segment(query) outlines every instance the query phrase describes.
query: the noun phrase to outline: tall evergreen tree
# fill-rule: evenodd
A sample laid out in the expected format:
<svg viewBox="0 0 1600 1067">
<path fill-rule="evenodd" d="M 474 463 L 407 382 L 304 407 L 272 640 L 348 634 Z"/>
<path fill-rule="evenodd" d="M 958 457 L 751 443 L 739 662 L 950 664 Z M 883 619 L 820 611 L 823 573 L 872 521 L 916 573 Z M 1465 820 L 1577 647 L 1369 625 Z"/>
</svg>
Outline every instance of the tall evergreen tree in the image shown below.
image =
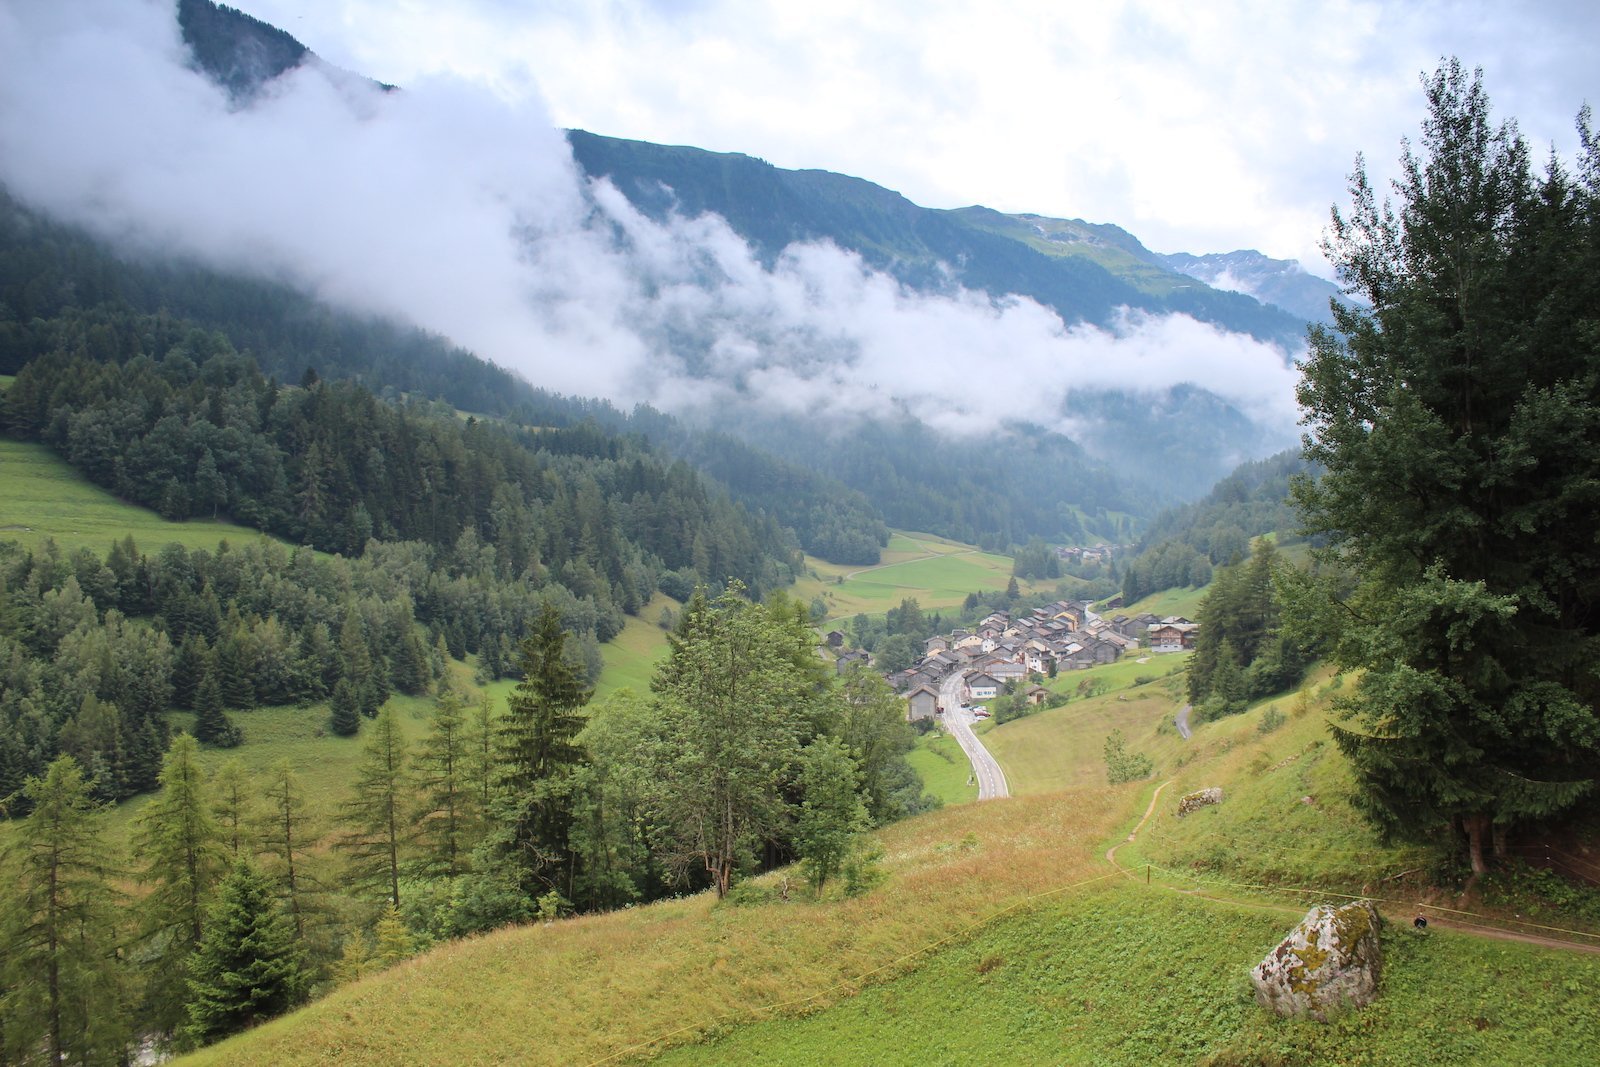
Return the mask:
<svg viewBox="0 0 1600 1067">
<path fill-rule="evenodd" d="M 195 737 L 203 743 L 223 748 L 237 747 L 242 741 L 242 734 L 226 713 L 217 671 L 210 668 L 199 683 L 196 695 L 196 720 Z"/>
<path fill-rule="evenodd" d="M 274 895 L 270 882 L 242 856 L 219 886 L 217 898 L 206 915 L 205 936 L 194 958 L 190 980 L 189 1033 L 203 1043 L 244 1030 L 284 1012 L 301 1002 L 309 985 L 291 923 Z"/>
<path fill-rule="evenodd" d="M 353 737 L 359 732 L 361 716 L 360 698 L 355 684 L 349 678 L 340 678 L 334 687 L 330 703 L 329 729 L 335 734 L 342 737 Z"/>
<path fill-rule="evenodd" d="M 576 739 L 585 721 L 581 709 L 592 695 L 564 654 L 566 638 L 557 609 L 547 601 L 542 608 L 533 633 L 521 645 L 520 666 L 523 676 L 508 700 L 501 731 L 499 816 L 508 849 L 523 872 L 525 886 L 533 897 L 554 889 L 570 900 L 576 871 L 570 837 L 576 801 L 573 774 L 586 758 Z"/>
<path fill-rule="evenodd" d="M 146 994 L 147 1022 L 162 1033 L 171 1033 L 186 1020 L 188 961 L 203 937 L 203 916 L 211 894 L 226 869 L 223 842 L 210 805 L 208 785 L 198 763 L 198 743 L 183 732 L 174 737 L 160 775 L 161 790 L 139 814 L 134 847 L 143 864 L 139 880 L 150 888 L 140 905 L 144 934 L 152 948 L 146 955 L 151 967 Z"/>
<path fill-rule="evenodd" d="M 426 736 L 416 756 L 417 782 L 422 797 L 417 822 L 426 870 L 452 879 L 461 873 L 471 848 L 477 816 L 467 777 L 468 740 L 465 714 L 460 698 L 448 690 L 437 699 Z"/>
<path fill-rule="evenodd" d="M 242 761 L 236 757 L 231 757 L 219 766 L 211 782 L 212 811 L 216 821 L 220 838 L 227 852 L 227 862 L 231 864 L 248 844 L 248 831 L 255 818 L 256 803 L 253 785 Z"/>
<path fill-rule="evenodd" d="M 260 822 L 260 847 L 268 862 L 265 873 L 280 883 L 282 898 L 298 938 L 305 939 L 322 887 L 308 869 L 313 851 L 324 836 L 298 778 L 287 759 L 281 759 L 270 768 L 264 784 L 266 807 Z"/>
<path fill-rule="evenodd" d="M 22 793 L 33 810 L 11 833 L 4 854 L 8 891 L 3 910 L 6 1050 L 44 1050 L 50 1063 L 121 1064 L 131 1035 L 126 1010 L 126 982 L 116 954 L 120 938 L 113 868 L 100 813 L 81 768 L 70 755 L 50 763 L 43 778 L 28 778 Z"/>
<path fill-rule="evenodd" d="M 386 703 L 375 718 L 358 767 L 352 794 L 343 807 L 349 829 L 335 845 L 349 856 L 349 882 L 359 888 L 380 890 L 394 907 L 400 906 L 400 876 L 414 832 L 410 810 L 412 785 L 407 747 L 392 705 Z"/>
<path fill-rule="evenodd" d="M 1369 306 L 1335 307 L 1336 332 L 1314 329 L 1298 395 L 1308 426 L 1306 455 L 1326 472 L 1295 487 L 1310 532 L 1328 539 L 1323 562 L 1352 577 L 1356 589 L 1328 619 L 1336 662 L 1363 670 L 1335 739 L 1354 764 L 1362 810 L 1384 831 L 1426 837 L 1453 825 L 1475 872 L 1486 869 L 1493 839 L 1522 823 L 1567 812 L 1600 775 L 1600 554 L 1592 532 L 1600 523 L 1595 486 L 1600 479 L 1600 305 L 1600 146 L 1581 117 L 1582 178 L 1574 183 L 1556 162 L 1538 179 L 1514 125 L 1493 123 L 1481 79 L 1451 60 L 1426 81 L 1428 108 L 1417 155 L 1406 149 L 1396 206 L 1380 204 L 1358 160 L 1350 215 L 1335 212 L 1325 248 L 1348 288 Z"/>
</svg>

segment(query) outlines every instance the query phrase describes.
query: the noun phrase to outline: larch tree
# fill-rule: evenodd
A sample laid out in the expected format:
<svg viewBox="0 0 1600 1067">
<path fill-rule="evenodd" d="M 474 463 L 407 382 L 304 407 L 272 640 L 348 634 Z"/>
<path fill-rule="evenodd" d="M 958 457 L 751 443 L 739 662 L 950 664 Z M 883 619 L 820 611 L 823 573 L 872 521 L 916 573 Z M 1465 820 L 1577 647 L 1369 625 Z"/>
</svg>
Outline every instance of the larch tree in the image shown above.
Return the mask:
<svg viewBox="0 0 1600 1067">
<path fill-rule="evenodd" d="M 323 831 L 295 772 L 287 759 L 281 759 L 271 767 L 264 781 L 265 810 L 259 816 L 259 848 L 267 862 L 264 873 L 280 885 L 282 898 L 297 937 L 304 939 L 324 888 L 309 869 L 313 851 L 323 838 Z"/>
<path fill-rule="evenodd" d="M 42 1049 L 51 1063 L 117 1064 L 124 1063 L 130 1036 L 126 1013 L 127 985 L 117 954 L 121 937 L 110 848 L 103 835 L 101 810 L 79 765 L 70 755 L 52 761 L 43 777 L 28 778 L 22 792 L 33 812 L 9 834 L 3 858 L 8 890 L 2 907 L 5 1049 L 23 1062 Z"/>
<path fill-rule="evenodd" d="M 458 695 L 448 691 L 437 697 L 427 732 L 414 759 L 420 796 L 417 824 L 424 871 L 454 879 L 464 868 L 474 840 L 479 817 L 467 777 L 468 743 L 466 716 Z"/>
<path fill-rule="evenodd" d="M 1335 306 L 1335 330 L 1314 329 L 1297 396 L 1305 413 L 1305 455 L 1325 472 L 1294 487 L 1309 532 L 1326 540 L 1321 560 L 1355 583 L 1347 598 L 1301 598 L 1322 605 L 1336 663 L 1363 671 L 1334 737 L 1353 763 L 1362 811 L 1387 833 L 1426 837 L 1453 826 L 1475 873 L 1485 871 L 1496 841 L 1522 823 L 1558 817 L 1591 790 L 1600 766 L 1600 550 L 1593 535 L 1600 519 L 1600 181 L 1600 147 L 1580 114 L 1581 170 L 1574 180 L 1554 158 L 1537 177 L 1514 124 L 1493 124 L 1481 77 L 1451 60 L 1425 81 L 1428 109 L 1417 150 L 1405 149 L 1395 203 L 1379 201 L 1358 159 L 1348 215 L 1335 210 L 1324 248 L 1348 290 L 1367 305 Z"/>
<path fill-rule="evenodd" d="M 228 853 L 228 863 L 232 862 L 248 844 L 250 827 L 255 818 L 256 807 L 255 788 L 243 763 L 238 757 L 230 757 L 217 768 L 211 783 L 212 810 L 222 842 Z"/>
<path fill-rule="evenodd" d="M 344 816 L 349 828 L 335 845 L 348 856 L 348 880 L 355 887 L 381 891 L 392 905 L 400 907 L 400 879 L 415 832 L 410 818 L 412 782 L 408 749 L 392 704 L 386 702 L 375 717 L 357 769 L 353 792 L 344 805 Z"/>
<path fill-rule="evenodd" d="M 149 949 L 144 955 L 149 973 L 145 996 L 148 1023 L 165 1034 L 175 1031 L 186 1019 L 187 964 L 203 937 L 203 916 L 215 887 L 225 873 L 225 847 L 210 804 L 208 784 L 198 762 L 199 744 L 189 735 L 181 732 L 173 739 L 160 774 L 160 791 L 139 814 L 135 835 L 135 852 L 143 864 L 138 877 L 150 889 L 140 903 L 143 933 Z"/>
</svg>

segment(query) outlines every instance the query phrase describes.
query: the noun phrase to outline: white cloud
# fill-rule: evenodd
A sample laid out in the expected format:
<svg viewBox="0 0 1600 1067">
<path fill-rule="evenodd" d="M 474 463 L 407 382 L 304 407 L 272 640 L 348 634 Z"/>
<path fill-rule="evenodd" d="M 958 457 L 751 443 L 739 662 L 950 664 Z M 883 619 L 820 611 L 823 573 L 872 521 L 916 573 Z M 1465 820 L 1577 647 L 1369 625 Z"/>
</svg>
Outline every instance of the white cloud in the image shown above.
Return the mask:
<svg viewBox="0 0 1600 1067">
<path fill-rule="evenodd" d="M 971 433 L 1015 417 L 1066 428 L 1075 418 L 1065 399 L 1072 388 L 1113 387 L 1157 391 L 1180 382 L 1202 383 L 1289 436 L 1293 372 L 1274 348 L 1179 317 L 1129 317 L 1110 330 L 1064 325 L 1054 313 L 1028 300 L 915 293 L 831 246 L 794 245 L 767 271 L 725 223 L 714 217 L 651 222 L 606 184 L 586 185 L 530 81 L 482 86 L 443 72 L 411 72 L 406 91 L 390 94 L 312 66 L 294 72 L 246 110 L 231 109 L 221 92 L 186 68 L 167 4 L 121 0 L 85 0 L 0 14 L 0 178 L 23 198 L 118 239 L 285 279 L 333 302 L 409 321 L 443 334 L 551 389 L 679 409 L 752 403 L 833 416 L 909 408 L 948 432 Z"/>
<path fill-rule="evenodd" d="M 1423 111 L 1417 77 L 1448 53 L 1485 68 L 1490 94 L 1505 115 L 1517 115 L 1535 144 L 1574 147 L 1572 116 L 1594 89 L 1592 42 L 1600 37 L 1600 6 L 1579 1 L 1512 6 L 1487 0 L 1346 0 L 1317 4 L 1259 0 L 1115 0 L 1087 5 L 1034 0 L 988 5 L 959 0 L 876 3 L 824 0 L 797 6 L 787 0 L 608 0 L 531 5 L 485 0 L 422 5 L 382 0 L 241 0 L 250 11 L 285 26 L 340 62 L 402 84 L 447 69 L 502 91 L 537 76 L 557 122 L 611 135 L 758 155 L 780 166 L 824 168 L 868 178 L 935 208 L 968 204 L 1117 223 L 1160 251 L 1221 252 L 1249 246 L 1327 274 L 1316 247 L 1330 204 L 1344 200 L 1344 176 L 1363 149 L 1376 178 L 1391 176 L 1400 137 L 1414 131 Z"/>
</svg>

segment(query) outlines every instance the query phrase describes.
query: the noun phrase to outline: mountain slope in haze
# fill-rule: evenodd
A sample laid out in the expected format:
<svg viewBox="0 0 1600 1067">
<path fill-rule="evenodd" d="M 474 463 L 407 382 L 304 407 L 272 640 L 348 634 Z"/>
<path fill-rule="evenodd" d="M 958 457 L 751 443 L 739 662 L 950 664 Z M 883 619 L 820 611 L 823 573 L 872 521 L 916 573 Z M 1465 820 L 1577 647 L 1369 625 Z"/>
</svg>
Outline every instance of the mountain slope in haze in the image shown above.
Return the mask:
<svg viewBox="0 0 1600 1067">
<path fill-rule="evenodd" d="M 1241 459 L 1277 448 L 1255 419 L 1286 421 L 1258 403 L 1269 389 L 1284 394 L 1282 351 L 1304 324 L 1238 294 L 1213 291 L 1147 264 L 1133 281 L 1088 256 L 1048 254 L 1003 230 L 999 213 L 929 211 L 869 181 L 820 171 L 780 171 L 757 160 L 572 133 L 573 154 L 585 172 L 606 174 L 650 215 L 671 221 L 642 228 L 647 243 L 631 244 L 618 197 L 574 173 L 564 144 L 515 160 L 503 178 L 512 189 L 547 161 L 578 216 L 553 223 L 582 247 L 549 300 L 614 326 L 626 356 L 587 336 L 570 351 L 566 334 L 544 333 L 532 312 L 510 358 L 538 368 L 613 360 L 565 391 L 599 392 L 621 380 L 638 385 L 628 401 L 673 403 L 676 416 L 706 415 L 709 429 L 734 432 L 755 451 L 781 451 L 789 466 L 826 475 L 811 482 L 823 497 L 841 480 L 850 488 L 780 517 L 822 553 L 866 563 L 880 534 L 870 508 L 902 525 L 1001 548 L 1036 536 L 1054 541 L 1127 536 L 1161 503 L 1195 496 Z M 282 281 L 363 264 L 294 245 L 258 267 L 277 281 L 262 287 L 239 279 L 253 262 L 206 270 L 145 258 L 109 269 L 97 291 L 150 313 L 162 307 L 220 329 L 282 381 L 298 381 L 308 365 L 327 376 L 359 376 L 370 389 L 447 397 L 459 408 L 518 418 L 566 419 L 522 385 L 447 343 L 384 343 L 349 343 L 361 331 L 329 328 L 325 309 Z M 326 66 L 281 31 L 204 0 L 185 0 L 178 10 L 194 66 L 227 90 L 235 108 L 272 122 L 304 120 L 269 113 L 280 95 L 259 88 L 292 68 L 309 77 Z M 774 515 L 788 474 L 773 479 L 766 462 L 732 457 L 727 437 L 672 449 L 697 464 L 720 463 L 747 483 L 743 498 Z M 15 352 L 49 342 L 30 332 L 30 304 L 49 303 L 47 289 L 35 286 L 17 308 Z M 352 180 L 329 190 L 329 204 L 361 195 L 373 172 L 364 162 Z M 673 269 L 652 274 L 649 240 L 671 244 Z M 544 258 L 531 254 L 511 264 L 537 290 Z M 680 226 L 694 212 L 717 212 L 738 239 L 725 240 L 721 222 Z M 450 262 L 473 263 L 471 241 L 450 245 Z M 1100 244 L 1141 247 L 1105 226 Z M 395 218 L 425 218 L 430 200 L 415 205 Z M 1267 389 L 1228 389 L 1240 381 L 1268 381 Z M 306 246 L 317 242 L 289 224 L 283 229 Z M 436 135 L 432 127 L 402 127 L 413 138 Z M 723 251 L 738 270 L 718 276 Z M 347 126 L 357 136 L 367 118 L 357 115 Z M 275 203 L 293 221 L 300 207 Z M 796 240 L 817 244 L 786 256 Z"/>
<path fill-rule="evenodd" d="M 1215 287 L 1233 290 L 1251 295 L 1262 301 L 1287 310 L 1311 322 L 1332 325 L 1330 301 L 1346 302 L 1342 290 L 1333 283 L 1309 274 L 1297 261 L 1274 259 L 1254 250 L 1241 250 L 1227 253 L 1212 253 L 1198 256 L 1187 253 L 1176 253 L 1159 257 L 1172 269 Z"/>
<path fill-rule="evenodd" d="M 1293 350 L 1303 342 L 1306 319 L 1240 294 L 1193 286 L 1117 227 L 1093 227 L 1094 232 L 1116 231 L 1143 254 L 1124 258 L 1068 255 L 1029 239 L 1039 216 L 1009 216 L 980 206 L 948 211 L 920 207 L 897 193 L 865 180 L 820 170 L 784 170 L 749 156 L 612 138 L 573 129 L 567 133 L 576 160 L 591 177 L 606 177 L 644 213 L 660 220 L 673 213 L 691 216 L 710 212 L 723 218 L 770 263 L 791 242 L 824 240 L 861 255 L 867 263 L 918 289 L 935 289 L 955 283 L 999 297 L 1011 294 L 1029 297 L 1058 312 L 1065 323 L 1111 324 L 1123 307 L 1153 313 L 1178 313 Z M 1169 284 L 1150 284 L 1166 274 Z"/>
</svg>

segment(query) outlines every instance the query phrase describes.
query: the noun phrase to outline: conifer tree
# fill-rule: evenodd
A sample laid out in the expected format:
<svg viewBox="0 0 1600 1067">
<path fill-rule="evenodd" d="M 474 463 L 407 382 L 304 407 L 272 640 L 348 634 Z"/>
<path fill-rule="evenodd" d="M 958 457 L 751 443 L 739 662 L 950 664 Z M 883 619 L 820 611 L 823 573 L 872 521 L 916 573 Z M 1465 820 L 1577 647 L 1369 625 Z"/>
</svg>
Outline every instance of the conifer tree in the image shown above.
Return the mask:
<svg viewBox="0 0 1600 1067">
<path fill-rule="evenodd" d="M 468 741 L 465 713 L 460 698 L 447 690 L 436 701 L 427 734 L 416 757 L 421 803 L 417 822 L 424 853 L 423 867 L 431 873 L 454 879 L 463 869 L 471 846 L 476 815 L 467 777 Z"/>
<path fill-rule="evenodd" d="M 1386 833 L 1430 838 L 1453 827 L 1475 873 L 1487 869 L 1493 841 L 1521 823 L 1560 816 L 1592 790 L 1600 770 L 1600 557 L 1593 532 L 1600 522 L 1594 489 L 1600 475 L 1600 338 L 1595 309 L 1600 306 L 1600 142 L 1580 117 L 1581 171 L 1576 182 L 1554 161 L 1536 178 L 1514 124 L 1493 124 L 1481 78 L 1451 59 L 1425 81 L 1428 109 L 1416 155 L 1406 147 L 1395 205 L 1380 203 L 1359 160 L 1351 181 L 1352 211 L 1336 213 L 1324 248 L 1346 285 L 1366 306 L 1335 306 L 1335 331 L 1314 329 L 1298 395 L 1307 429 L 1305 456 L 1324 471 L 1294 488 L 1309 533 L 1327 539 L 1321 562 L 1352 580 L 1355 590 L 1322 616 L 1338 664 L 1362 671 L 1334 737 L 1354 765 L 1362 811 Z M 1306 603 L 1332 603 L 1339 589 Z"/>
<path fill-rule="evenodd" d="M 222 839 L 210 807 L 207 784 L 198 763 L 198 743 L 182 732 L 174 738 L 160 774 L 160 791 L 139 814 L 134 847 L 143 864 L 139 880 L 151 888 L 140 904 L 143 934 L 153 949 L 148 955 L 151 972 L 146 994 L 147 1022 L 163 1033 L 173 1032 L 185 1019 L 187 963 L 203 937 L 203 916 L 214 887 L 224 874 L 225 863 Z"/>
<path fill-rule="evenodd" d="M 411 780 L 407 747 L 392 705 L 386 703 L 375 718 L 358 767 L 353 792 L 343 809 L 350 828 L 336 844 L 349 858 L 348 879 L 353 886 L 382 892 L 395 908 L 400 905 L 400 875 L 415 833 L 410 816 Z"/>
<path fill-rule="evenodd" d="M 373 962 L 380 968 L 390 967 L 412 956 L 416 952 L 415 942 L 396 907 L 391 904 L 386 906 L 374 928 Z"/>
<path fill-rule="evenodd" d="M 248 830 L 256 819 L 254 787 L 241 760 L 236 757 L 231 757 L 219 766 L 211 782 L 212 811 L 217 823 L 220 839 L 227 852 L 229 865 L 248 844 Z"/>
<path fill-rule="evenodd" d="M 225 712 L 221 688 L 217 676 L 217 671 L 213 669 L 206 672 L 197 689 L 196 698 L 196 721 L 195 738 L 203 743 L 223 748 L 235 747 L 242 742 L 242 734 Z"/>
<path fill-rule="evenodd" d="M 574 773 L 586 758 L 576 739 L 585 719 L 580 710 L 592 695 L 564 655 L 565 637 L 558 610 L 548 600 L 543 606 L 533 634 L 522 642 L 520 667 L 524 676 L 509 698 L 501 730 L 499 814 L 508 850 L 522 871 L 525 887 L 533 897 L 552 889 L 571 899 L 575 866 L 570 837 L 576 803 Z"/>
<path fill-rule="evenodd" d="M 302 1000 L 309 985 L 292 925 L 275 896 L 269 881 L 242 856 L 219 886 L 217 898 L 207 912 L 204 937 L 191 967 L 188 1031 L 195 1039 L 206 1043 L 249 1028 L 288 1010 Z"/>
<path fill-rule="evenodd" d="M 298 778 L 287 759 L 281 759 L 271 767 L 265 783 L 266 812 L 261 817 L 260 849 L 269 859 L 265 873 L 277 880 L 282 888 L 282 897 L 297 937 L 304 941 L 321 887 L 308 869 L 312 851 L 321 840 L 322 834 Z"/>
<path fill-rule="evenodd" d="M 329 729 L 337 736 L 346 737 L 354 736 L 359 732 L 361 715 L 360 700 L 354 683 L 347 678 L 340 678 L 335 685 L 330 703 Z"/>
<path fill-rule="evenodd" d="M 116 955 L 120 936 L 110 849 L 104 838 L 101 814 L 80 767 L 70 755 L 51 762 L 43 778 L 28 778 L 22 793 L 33 812 L 13 829 L 4 852 L 7 891 L 3 912 L 4 932 L 5 1046 L 8 1050 L 41 1049 L 52 1063 L 108 1064 L 122 1062 L 130 1034 L 126 1014 L 126 982 Z"/>
</svg>

